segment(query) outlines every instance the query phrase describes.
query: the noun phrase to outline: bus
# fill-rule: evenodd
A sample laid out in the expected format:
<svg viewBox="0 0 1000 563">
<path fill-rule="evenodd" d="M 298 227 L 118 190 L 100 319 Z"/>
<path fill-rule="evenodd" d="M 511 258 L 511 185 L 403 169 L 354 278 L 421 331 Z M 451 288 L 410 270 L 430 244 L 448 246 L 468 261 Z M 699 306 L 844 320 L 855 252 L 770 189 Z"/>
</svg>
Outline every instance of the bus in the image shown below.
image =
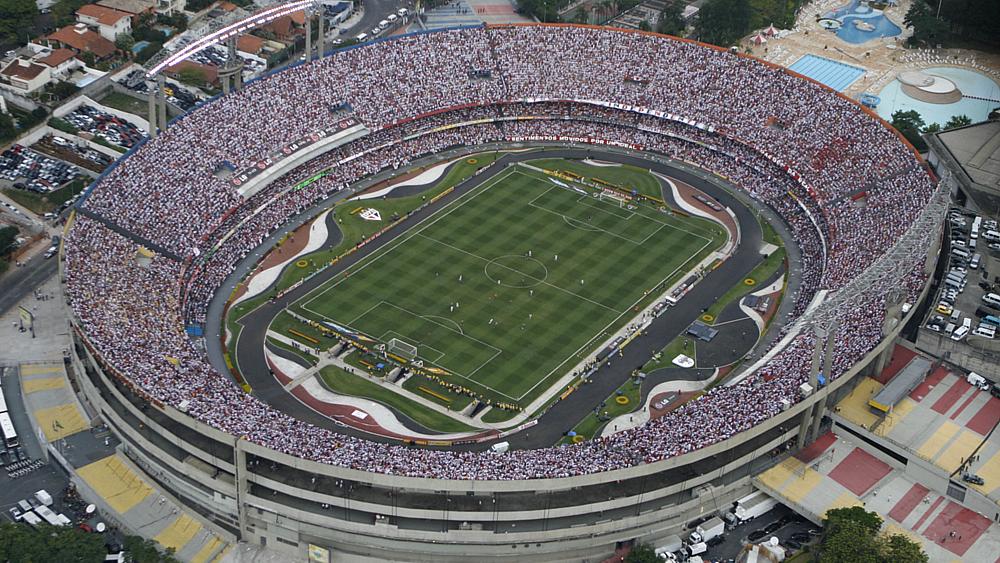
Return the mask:
<svg viewBox="0 0 1000 563">
<path fill-rule="evenodd" d="M 0 431 L 3 435 L 4 442 L 7 448 L 12 448 L 19 445 L 18 437 L 13 424 L 8 413 L 0 413 Z"/>
<path fill-rule="evenodd" d="M 0 413 L 7 413 L 8 409 L 2 389 L 0 389 Z"/>
</svg>

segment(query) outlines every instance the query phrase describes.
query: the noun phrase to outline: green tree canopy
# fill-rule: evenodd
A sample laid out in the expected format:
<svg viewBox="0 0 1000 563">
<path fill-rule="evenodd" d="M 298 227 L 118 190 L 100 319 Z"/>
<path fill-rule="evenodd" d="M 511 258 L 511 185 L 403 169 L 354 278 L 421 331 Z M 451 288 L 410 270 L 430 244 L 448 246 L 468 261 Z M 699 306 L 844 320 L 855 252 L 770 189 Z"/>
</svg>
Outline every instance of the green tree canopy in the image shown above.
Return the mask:
<svg viewBox="0 0 1000 563">
<path fill-rule="evenodd" d="M 139 536 L 125 536 L 123 544 L 123 548 L 130 556 L 135 563 L 179 563 L 173 555 L 173 549 L 169 548 L 164 552 L 159 551 L 156 542 Z"/>
<path fill-rule="evenodd" d="M 944 128 L 949 129 L 969 125 L 972 123 L 972 119 L 966 115 L 963 114 L 959 115 L 952 116 L 950 120 L 945 124 Z"/>
<path fill-rule="evenodd" d="M 65 562 L 70 563 L 75 562 L 88 563 L 102 560 L 106 554 L 103 535 L 85 532 L 77 528 L 40 525 L 37 529 L 21 523 L 3 522 L 0 526 L 0 560 L 30 563 Z"/>
<path fill-rule="evenodd" d="M 890 124 L 898 131 L 912 144 L 919 150 L 926 150 L 926 145 L 920 135 L 925 127 L 925 122 L 917 111 L 913 110 L 906 111 L 898 110 L 892 114 Z"/>
<path fill-rule="evenodd" d="M 944 40 L 947 33 L 947 24 L 936 17 L 931 7 L 923 0 L 914 0 L 903 21 L 905 26 L 914 31 L 907 43 L 912 46 L 925 45 L 935 45 Z"/>
<path fill-rule="evenodd" d="M 636 544 L 625 558 L 625 563 L 661 563 L 664 561 L 657 556 L 653 547 L 648 544 Z"/>
<path fill-rule="evenodd" d="M 819 550 L 818 562 L 823 563 L 927 563 L 928 557 L 919 544 L 902 535 L 879 534 L 883 521 L 877 513 L 866 511 L 862 506 L 829 510 L 824 521 L 825 530 Z"/>
<path fill-rule="evenodd" d="M 741 38 L 749 33 L 751 22 L 751 8 L 749 0 L 707 0 L 702 6 L 699 12 L 699 19 L 697 27 L 699 37 L 703 41 L 724 47 L 729 47 L 738 43 Z"/>
<path fill-rule="evenodd" d="M 13 45 L 22 43 L 27 39 L 34 27 L 34 19 L 38 12 L 35 0 L 0 0 L 0 44 Z"/>
<path fill-rule="evenodd" d="M 668 35 L 681 36 L 685 29 L 685 24 L 682 17 L 683 11 L 683 4 L 678 0 L 672 0 L 667 3 L 661 14 L 657 24 L 657 32 Z"/>
<path fill-rule="evenodd" d="M 7 226 L 0 228 L 0 257 L 6 256 L 14 249 L 15 241 L 19 230 L 13 226 Z"/>
</svg>

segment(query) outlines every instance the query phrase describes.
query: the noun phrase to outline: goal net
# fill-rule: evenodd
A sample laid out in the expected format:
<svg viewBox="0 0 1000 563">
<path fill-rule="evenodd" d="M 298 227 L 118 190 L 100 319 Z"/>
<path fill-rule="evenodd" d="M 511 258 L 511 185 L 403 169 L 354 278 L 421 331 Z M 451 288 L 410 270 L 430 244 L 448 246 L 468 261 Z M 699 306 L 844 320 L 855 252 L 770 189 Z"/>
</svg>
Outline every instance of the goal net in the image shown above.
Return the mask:
<svg viewBox="0 0 1000 563">
<path fill-rule="evenodd" d="M 414 345 L 393 337 L 386 344 L 386 353 L 404 358 L 408 360 L 413 360 L 417 355 L 417 347 Z"/>
</svg>

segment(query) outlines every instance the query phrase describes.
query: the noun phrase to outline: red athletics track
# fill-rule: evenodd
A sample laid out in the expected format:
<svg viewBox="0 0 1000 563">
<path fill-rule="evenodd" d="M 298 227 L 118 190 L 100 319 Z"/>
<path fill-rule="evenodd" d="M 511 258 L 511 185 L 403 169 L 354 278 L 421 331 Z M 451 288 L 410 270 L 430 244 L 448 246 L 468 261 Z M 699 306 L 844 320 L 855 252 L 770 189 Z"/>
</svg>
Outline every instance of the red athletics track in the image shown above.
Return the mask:
<svg viewBox="0 0 1000 563">
<path fill-rule="evenodd" d="M 997 423 L 1000 419 L 1000 400 L 994 397 L 990 397 L 987 403 L 966 423 L 966 427 L 984 436 L 986 436 Z"/>
<path fill-rule="evenodd" d="M 893 507 L 888 514 L 893 520 L 902 523 L 916 507 L 928 493 L 929 489 L 918 484 L 913 484 L 910 489 Z"/>
<path fill-rule="evenodd" d="M 962 379 L 955 378 L 949 389 L 935 402 L 931 409 L 943 415 L 954 406 L 961 396 L 969 390 L 969 384 Z"/>
<path fill-rule="evenodd" d="M 943 367 L 937 367 L 931 374 L 926 377 L 924 381 L 915 388 L 909 395 L 910 398 L 919 402 L 935 387 L 942 381 L 945 376 L 949 373 L 947 369 Z"/>
<path fill-rule="evenodd" d="M 861 496 L 880 480 L 886 476 L 891 470 L 890 466 L 879 460 L 867 452 L 859 448 L 856 448 L 827 475 L 855 494 Z"/>
<path fill-rule="evenodd" d="M 914 351 L 899 345 L 895 345 L 891 358 L 883 371 L 874 378 L 880 383 L 884 385 L 890 381 L 894 377 L 917 355 Z"/>
<path fill-rule="evenodd" d="M 950 500 L 947 505 L 924 531 L 923 536 L 961 557 L 972 546 L 990 525 L 991 521 L 987 518 Z"/>
</svg>

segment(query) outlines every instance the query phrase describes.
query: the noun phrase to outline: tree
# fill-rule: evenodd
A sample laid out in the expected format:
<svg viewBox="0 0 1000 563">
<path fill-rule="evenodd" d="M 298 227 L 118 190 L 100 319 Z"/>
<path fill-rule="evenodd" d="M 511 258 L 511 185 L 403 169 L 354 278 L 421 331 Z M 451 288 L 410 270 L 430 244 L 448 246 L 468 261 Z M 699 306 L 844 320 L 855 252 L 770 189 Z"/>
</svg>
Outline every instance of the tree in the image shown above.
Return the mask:
<svg viewBox="0 0 1000 563">
<path fill-rule="evenodd" d="M 146 62 L 162 49 L 163 45 L 161 42 L 151 42 L 136 54 L 135 59 L 136 63 L 142 64 Z"/>
<path fill-rule="evenodd" d="M 629 553 L 624 559 L 625 563 L 662 563 L 662 559 L 656 555 L 654 548 L 648 544 L 638 544 L 633 546 Z"/>
<path fill-rule="evenodd" d="M 7 256 L 10 252 L 14 250 L 16 237 L 17 237 L 18 231 L 17 227 L 11 226 L 0 228 L 0 257 Z"/>
<path fill-rule="evenodd" d="M 913 110 L 908 111 L 898 110 L 892 114 L 890 124 L 906 138 L 913 146 L 919 150 L 923 150 L 927 147 L 920 135 L 925 126 L 924 122 L 920 115 L 917 111 Z"/>
<path fill-rule="evenodd" d="M 106 554 L 103 537 L 99 534 L 88 533 L 76 528 L 41 525 L 36 530 L 25 524 L 6 522 L 0 525 L 0 561 L 11 561 L 40 562 L 46 561 L 77 562 L 102 561 Z"/>
<path fill-rule="evenodd" d="M 177 559 L 173 555 L 173 548 L 167 549 L 166 553 L 159 551 L 156 542 L 139 536 L 130 536 L 125 537 L 123 543 L 123 548 L 131 557 L 135 563 L 177 563 Z"/>
<path fill-rule="evenodd" d="M 14 138 L 17 133 L 12 117 L 8 114 L 4 113 L 0 113 L 0 142 L 8 141 Z"/>
<path fill-rule="evenodd" d="M 950 129 L 964 126 L 972 124 L 972 119 L 966 115 L 963 114 L 961 115 L 952 116 L 950 120 L 945 124 L 944 129 Z"/>
<path fill-rule="evenodd" d="M 751 11 L 749 0 L 707 0 L 700 10 L 697 28 L 700 40 L 727 48 L 735 44 L 750 31 Z"/>
<path fill-rule="evenodd" d="M 683 11 L 683 6 L 678 0 L 674 0 L 667 3 L 662 11 L 657 24 L 657 32 L 668 35 L 681 36 L 685 30 L 685 23 L 682 17 Z"/>
<path fill-rule="evenodd" d="M 922 131 L 922 133 L 927 134 L 935 133 L 940 132 L 942 128 L 941 128 L 940 124 L 936 123 L 932 123 L 926 126 Z"/>
<path fill-rule="evenodd" d="M 86 0 L 59 0 L 52 5 L 51 12 L 53 24 L 57 27 L 61 27 L 73 23 L 76 17 L 76 11 L 90 2 Z"/>
<path fill-rule="evenodd" d="M 907 43 L 912 46 L 925 45 L 935 45 L 943 41 L 947 32 L 947 24 L 936 17 L 931 8 L 924 0 L 914 0 L 903 21 L 905 26 L 914 31 Z"/>
<path fill-rule="evenodd" d="M 34 19 L 38 13 L 37 6 L 34 0 L 0 0 L 0 44 L 21 44 L 34 27 Z"/>
<path fill-rule="evenodd" d="M 843 562 L 860 563 L 927 563 L 928 557 L 919 544 L 902 535 L 879 534 L 883 521 L 877 513 L 867 511 L 861 506 L 828 510 L 824 523 L 825 530 L 819 549 L 818 562 L 823 563 L 839 563 Z"/>
<path fill-rule="evenodd" d="M 837 526 L 845 522 L 854 522 L 860 525 L 872 535 L 877 534 L 881 528 L 883 521 L 881 517 L 875 512 L 869 512 L 860 506 L 853 506 L 853 507 L 834 509 L 827 511 L 824 523 L 824 527 Z"/>
<path fill-rule="evenodd" d="M 852 520 L 845 520 L 833 526 L 827 531 L 823 540 L 819 559 L 820 563 L 841 563 L 845 562 L 858 563 L 880 563 L 879 556 L 879 546 L 875 536 L 862 523 Z"/>
<path fill-rule="evenodd" d="M 115 39 L 115 44 L 118 49 L 123 51 L 128 52 L 133 48 L 135 43 L 135 39 L 129 34 L 121 34 Z"/>
<path fill-rule="evenodd" d="M 929 559 L 928 555 L 923 550 L 919 543 L 914 542 L 904 535 L 897 534 L 883 536 L 882 541 L 882 552 L 885 560 L 894 563 L 927 563 Z"/>
<path fill-rule="evenodd" d="M 647 19 L 642 19 L 638 25 L 638 29 L 641 31 L 645 31 L 647 32 L 652 30 L 652 29 Z"/>
</svg>

